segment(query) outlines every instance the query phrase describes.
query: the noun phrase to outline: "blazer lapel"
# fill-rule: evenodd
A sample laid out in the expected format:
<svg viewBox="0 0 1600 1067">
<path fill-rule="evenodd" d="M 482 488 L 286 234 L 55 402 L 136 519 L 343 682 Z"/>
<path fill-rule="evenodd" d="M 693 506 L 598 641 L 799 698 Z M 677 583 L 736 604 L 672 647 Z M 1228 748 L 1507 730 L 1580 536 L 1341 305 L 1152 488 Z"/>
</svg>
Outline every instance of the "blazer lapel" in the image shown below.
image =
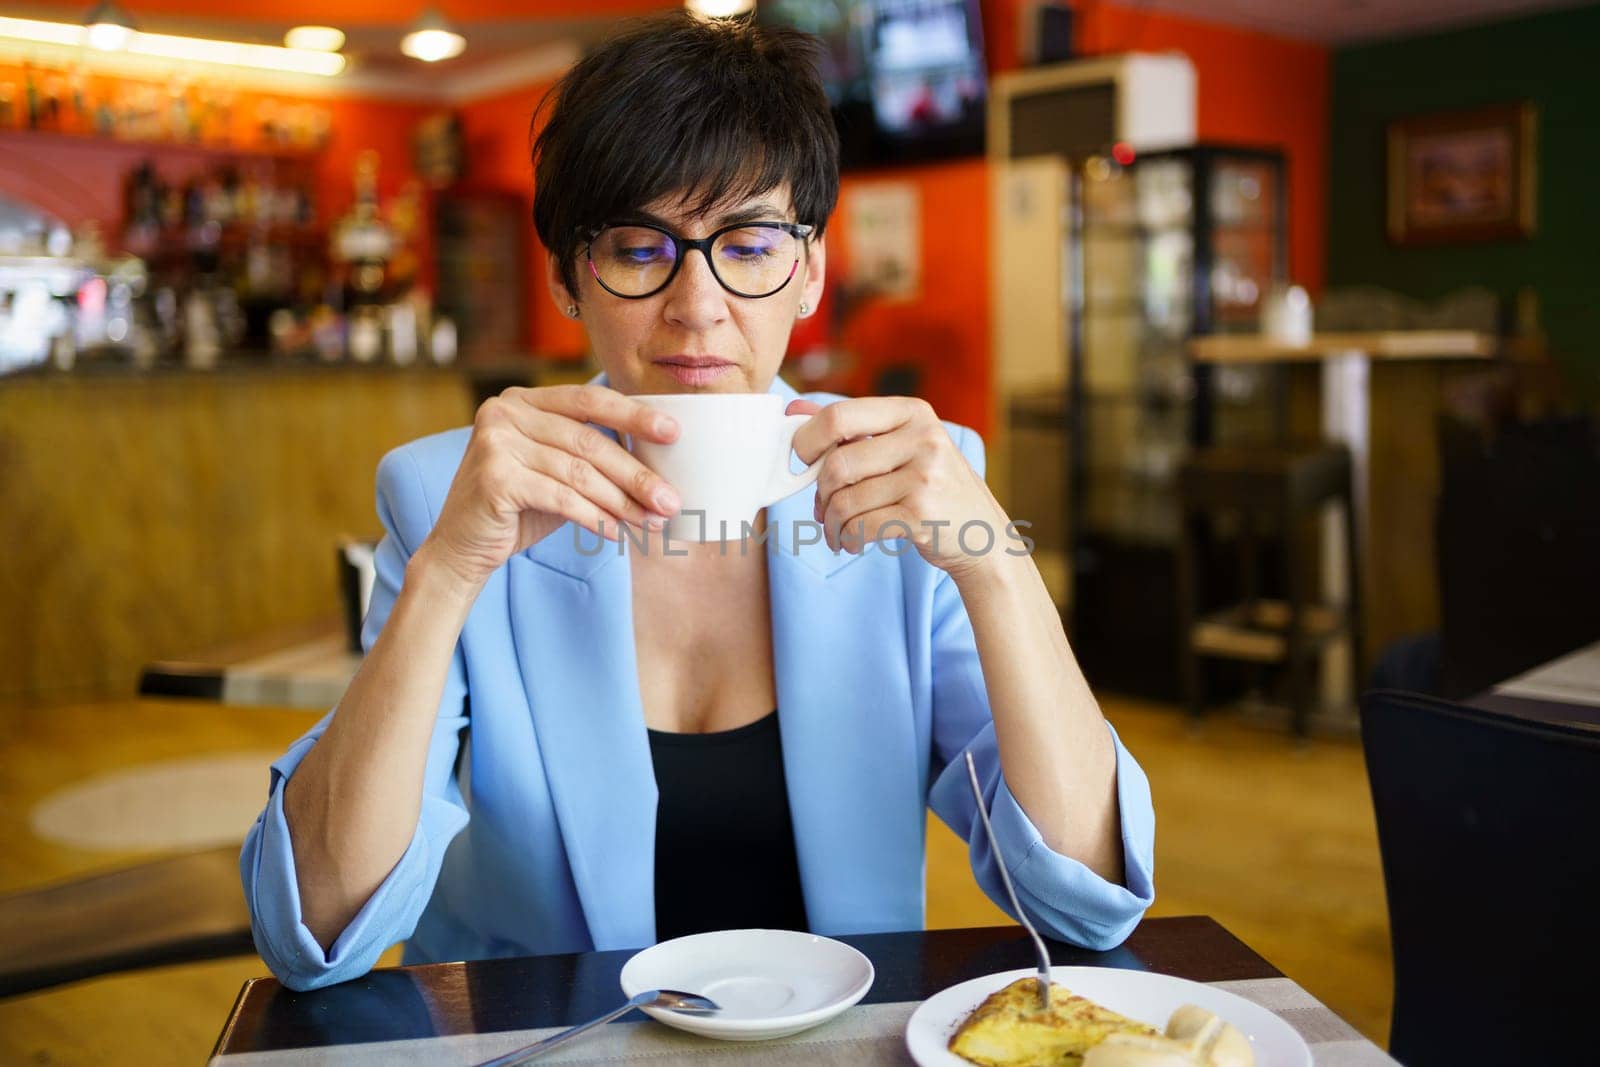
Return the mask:
<svg viewBox="0 0 1600 1067">
<path fill-rule="evenodd" d="M 509 563 L 510 613 L 516 651 L 573 880 L 596 949 L 618 949 L 648 945 L 655 941 L 654 848 L 657 793 L 641 708 L 633 633 L 630 567 L 614 546 L 568 523 Z"/>
<path fill-rule="evenodd" d="M 830 551 L 812 517 L 816 491 L 809 487 L 767 508 L 774 663 L 786 779 L 805 903 L 812 931 L 828 934 L 901 930 L 923 913 L 923 839 L 925 831 L 925 743 L 919 742 L 911 689 L 906 612 L 899 567 L 882 559 L 882 545 L 870 544 L 860 556 Z M 778 377 L 769 389 L 790 402 L 801 395 Z M 804 469 L 797 457 L 791 455 L 791 470 Z"/>
<path fill-rule="evenodd" d="M 922 844 L 925 826 L 907 644 L 905 610 L 897 566 L 884 566 L 876 544 L 859 556 L 829 551 L 825 543 L 795 545 L 821 532 L 811 526 L 815 489 L 808 489 L 770 507 L 767 520 L 776 542 L 769 547 L 774 661 L 784 762 L 802 884 L 811 930 L 826 934 L 900 930 L 923 911 Z"/>
</svg>

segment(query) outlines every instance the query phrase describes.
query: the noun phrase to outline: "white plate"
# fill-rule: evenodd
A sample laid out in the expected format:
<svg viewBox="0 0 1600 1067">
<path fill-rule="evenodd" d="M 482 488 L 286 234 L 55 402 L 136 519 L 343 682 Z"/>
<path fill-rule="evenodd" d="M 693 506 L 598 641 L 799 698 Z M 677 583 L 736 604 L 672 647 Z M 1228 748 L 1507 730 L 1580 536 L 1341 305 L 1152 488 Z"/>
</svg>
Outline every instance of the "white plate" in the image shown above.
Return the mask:
<svg viewBox="0 0 1600 1067">
<path fill-rule="evenodd" d="M 620 979 L 623 991 L 630 997 L 648 989 L 667 988 L 705 995 L 718 1003 L 722 1010 L 712 1015 L 698 1016 L 657 1009 L 642 1009 L 658 1021 L 699 1035 L 730 1040 L 762 1040 L 791 1035 L 831 1019 L 859 1001 L 873 984 L 874 971 L 869 959 L 852 947 L 825 937 L 793 931 L 750 929 L 702 933 L 670 940 L 639 952 L 624 965 Z"/>
<path fill-rule="evenodd" d="M 1194 1004 L 1219 1016 L 1240 1030 L 1251 1042 L 1257 1067 L 1311 1067 L 1312 1057 L 1308 1046 L 1293 1028 L 1266 1009 L 1229 992 L 1200 983 L 1156 973 L 1112 968 L 1059 966 L 1052 969 L 1052 981 L 1115 1011 L 1163 1030 L 1172 1011 L 1185 1004 Z M 946 989 L 925 1001 L 909 1019 L 906 1034 L 908 1050 L 919 1067 L 973 1067 L 969 1062 L 947 1050 L 948 1040 L 964 1020 L 987 996 L 1019 978 L 1035 976 L 1037 970 L 1030 968 L 983 976 Z"/>
</svg>

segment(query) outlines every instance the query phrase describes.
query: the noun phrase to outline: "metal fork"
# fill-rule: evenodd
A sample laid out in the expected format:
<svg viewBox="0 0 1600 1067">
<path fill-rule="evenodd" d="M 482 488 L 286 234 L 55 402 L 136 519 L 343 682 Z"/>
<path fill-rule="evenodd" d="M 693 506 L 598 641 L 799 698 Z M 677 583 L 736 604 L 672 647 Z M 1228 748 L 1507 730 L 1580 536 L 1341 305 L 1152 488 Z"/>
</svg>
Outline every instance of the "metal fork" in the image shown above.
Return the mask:
<svg viewBox="0 0 1600 1067">
<path fill-rule="evenodd" d="M 966 765 L 978 812 L 996 862 L 1005 889 L 1017 919 L 1032 939 L 1037 955 L 1037 986 L 1040 1012 L 1048 1010 L 1050 1003 L 1051 962 L 1044 942 L 1021 908 L 1008 872 L 1006 863 L 988 816 L 972 756 L 969 750 L 965 755 Z"/>
</svg>

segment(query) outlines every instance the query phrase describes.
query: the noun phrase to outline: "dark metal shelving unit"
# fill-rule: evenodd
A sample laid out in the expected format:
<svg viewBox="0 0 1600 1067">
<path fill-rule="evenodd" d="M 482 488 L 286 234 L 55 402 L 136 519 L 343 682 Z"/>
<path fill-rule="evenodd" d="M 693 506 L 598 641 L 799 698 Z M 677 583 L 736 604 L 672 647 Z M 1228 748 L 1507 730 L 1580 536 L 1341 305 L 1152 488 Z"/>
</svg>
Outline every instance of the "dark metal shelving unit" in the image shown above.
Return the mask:
<svg viewBox="0 0 1600 1067">
<path fill-rule="evenodd" d="M 1217 441 L 1254 437 L 1274 406 L 1262 371 L 1227 371 L 1234 377 L 1219 383 L 1216 369 L 1189 362 L 1184 347 L 1191 336 L 1258 329 L 1254 306 L 1287 277 L 1287 174 L 1282 152 L 1254 147 L 1205 144 L 1142 155 L 1125 167 L 1106 169 L 1106 163 L 1074 164 L 1070 384 L 1061 409 L 1068 470 L 1067 526 L 1074 595 L 1069 623 L 1077 654 L 1093 684 L 1106 689 L 1167 701 L 1178 698 L 1178 623 L 1175 598 L 1177 519 L 1176 472 L 1188 449 Z M 1137 248 L 1114 256 L 1107 242 L 1137 241 Z M 1141 182 L 1165 183 L 1166 207 L 1156 189 L 1139 188 Z M 1218 553 L 1213 570 L 1227 572 L 1234 562 Z"/>
</svg>

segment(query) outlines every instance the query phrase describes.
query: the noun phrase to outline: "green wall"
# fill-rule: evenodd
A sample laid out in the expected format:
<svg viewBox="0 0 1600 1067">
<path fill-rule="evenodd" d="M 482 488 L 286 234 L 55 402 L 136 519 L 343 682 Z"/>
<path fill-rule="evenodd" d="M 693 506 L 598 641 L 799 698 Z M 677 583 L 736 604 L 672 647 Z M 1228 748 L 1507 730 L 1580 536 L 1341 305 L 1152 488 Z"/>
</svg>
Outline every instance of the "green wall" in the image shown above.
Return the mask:
<svg viewBox="0 0 1600 1067">
<path fill-rule="evenodd" d="M 1523 286 L 1532 286 L 1539 296 L 1541 325 L 1576 391 L 1591 399 L 1600 395 L 1600 5 L 1589 6 L 1445 33 L 1340 49 L 1333 56 L 1328 252 L 1328 285 L 1376 284 L 1416 297 L 1432 298 L 1469 284 L 1487 285 L 1509 302 Z M 1392 118 L 1528 99 L 1537 106 L 1537 228 L 1531 240 L 1414 247 L 1393 247 L 1385 235 L 1385 123 Z"/>
</svg>

